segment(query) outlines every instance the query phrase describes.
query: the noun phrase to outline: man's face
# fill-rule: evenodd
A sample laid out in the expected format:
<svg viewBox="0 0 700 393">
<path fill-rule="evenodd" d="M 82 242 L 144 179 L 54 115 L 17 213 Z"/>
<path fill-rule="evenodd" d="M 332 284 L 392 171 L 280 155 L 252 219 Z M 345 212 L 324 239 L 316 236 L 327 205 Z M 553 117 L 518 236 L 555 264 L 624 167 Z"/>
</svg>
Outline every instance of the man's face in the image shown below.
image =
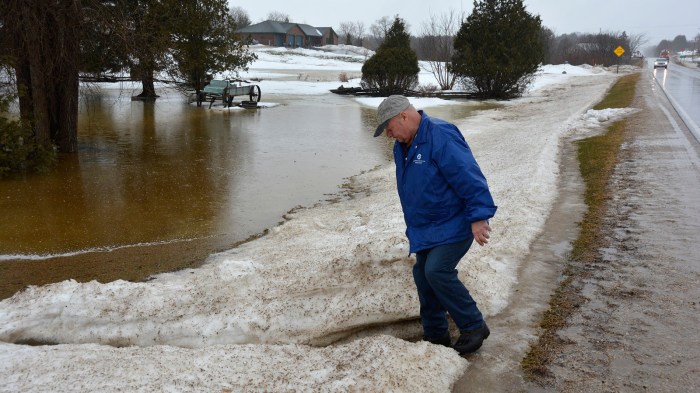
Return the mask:
<svg viewBox="0 0 700 393">
<path fill-rule="evenodd" d="M 401 112 L 396 116 L 390 119 L 386 126 L 385 131 L 387 136 L 393 138 L 402 143 L 407 143 L 412 141 L 415 131 L 416 130 L 412 130 L 408 121 L 407 116 L 405 112 Z"/>
</svg>

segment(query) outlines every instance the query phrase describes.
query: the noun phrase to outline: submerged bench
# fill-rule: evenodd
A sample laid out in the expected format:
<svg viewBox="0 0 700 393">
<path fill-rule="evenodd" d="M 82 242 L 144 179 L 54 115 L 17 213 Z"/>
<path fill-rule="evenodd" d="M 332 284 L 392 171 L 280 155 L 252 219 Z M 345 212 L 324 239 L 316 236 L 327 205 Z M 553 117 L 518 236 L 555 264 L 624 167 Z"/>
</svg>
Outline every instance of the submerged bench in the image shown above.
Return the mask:
<svg viewBox="0 0 700 393">
<path fill-rule="evenodd" d="M 250 102 L 259 102 L 261 98 L 261 91 L 259 85 L 242 85 L 243 82 L 248 83 L 250 82 L 237 79 L 233 80 L 213 80 L 207 85 L 203 89 L 197 98 L 197 103 L 200 107 L 202 101 L 210 101 L 209 109 L 217 99 L 221 99 L 225 106 L 231 107 L 234 96 L 248 95 Z M 236 82 L 240 83 L 237 86 Z"/>
</svg>

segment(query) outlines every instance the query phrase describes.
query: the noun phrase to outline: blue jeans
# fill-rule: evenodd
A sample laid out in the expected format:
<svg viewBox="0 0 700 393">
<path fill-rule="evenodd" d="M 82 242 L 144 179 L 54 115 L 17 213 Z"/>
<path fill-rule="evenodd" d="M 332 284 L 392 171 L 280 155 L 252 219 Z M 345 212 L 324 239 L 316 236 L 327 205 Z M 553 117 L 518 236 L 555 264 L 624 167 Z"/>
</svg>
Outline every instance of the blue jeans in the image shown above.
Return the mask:
<svg viewBox="0 0 700 393">
<path fill-rule="evenodd" d="M 437 246 L 433 248 L 420 251 L 416 253 L 416 262 L 413 268 L 413 274 L 417 289 L 420 303 L 420 317 L 426 338 L 435 338 L 444 335 L 448 329 L 447 312 L 452 318 L 460 331 L 477 329 L 483 327 L 483 317 L 470 293 L 458 277 L 456 267 L 460 260 L 467 252 L 473 241 L 471 235 L 467 240 L 459 242 Z"/>
</svg>

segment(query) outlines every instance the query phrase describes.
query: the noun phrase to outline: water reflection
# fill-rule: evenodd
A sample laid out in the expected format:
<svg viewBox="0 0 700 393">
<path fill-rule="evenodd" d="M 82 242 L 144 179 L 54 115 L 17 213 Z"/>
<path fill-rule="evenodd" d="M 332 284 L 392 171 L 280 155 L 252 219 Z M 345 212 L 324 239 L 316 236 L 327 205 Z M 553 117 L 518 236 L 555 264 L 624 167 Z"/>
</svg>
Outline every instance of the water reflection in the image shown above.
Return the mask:
<svg viewBox="0 0 700 393">
<path fill-rule="evenodd" d="M 128 94 L 107 90 L 83 95 L 80 109 L 78 154 L 61 158 L 56 170 L 48 174 L 17 177 L 0 182 L 0 210 L 4 214 L 0 231 L 0 257 L 57 254 L 139 244 L 221 236 L 227 242 L 241 240 L 276 224 L 286 211 L 297 205 L 308 206 L 337 191 L 343 179 L 389 161 L 388 147 L 371 136 L 377 118 L 374 109 L 362 107 L 349 98 L 330 94 L 314 97 L 280 96 L 268 99 L 281 105 L 273 108 L 222 112 L 185 104 L 179 95 L 165 92 L 155 103 L 131 102 Z M 450 120 L 468 116 L 474 105 L 433 108 L 428 113 Z"/>
<path fill-rule="evenodd" d="M 104 91 L 99 94 L 90 94 L 82 101 L 79 123 L 79 151 L 77 155 L 62 157 L 55 171 L 49 174 L 19 177 L 0 182 L 0 209 L 3 213 L 3 223 L 0 227 L 0 254 L 34 254 L 63 253 L 77 250 L 220 235 L 240 239 L 275 224 L 284 212 L 295 205 L 309 205 L 336 191 L 343 178 L 386 162 L 383 152 L 362 124 L 359 107 L 349 100 L 308 101 L 280 98 L 280 106 L 268 109 L 221 112 L 185 105 L 177 94 L 164 95 L 155 103 L 132 102 L 119 92 Z"/>
<path fill-rule="evenodd" d="M 656 67 L 653 70 L 653 78 L 659 80 L 659 76 L 658 73 L 663 72 L 663 76 L 660 82 L 662 89 L 666 89 L 666 84 L 668 73 L 668 71 L 666 67 L 662 72 L 659 68 L 658 70 Z"/>
</svg>

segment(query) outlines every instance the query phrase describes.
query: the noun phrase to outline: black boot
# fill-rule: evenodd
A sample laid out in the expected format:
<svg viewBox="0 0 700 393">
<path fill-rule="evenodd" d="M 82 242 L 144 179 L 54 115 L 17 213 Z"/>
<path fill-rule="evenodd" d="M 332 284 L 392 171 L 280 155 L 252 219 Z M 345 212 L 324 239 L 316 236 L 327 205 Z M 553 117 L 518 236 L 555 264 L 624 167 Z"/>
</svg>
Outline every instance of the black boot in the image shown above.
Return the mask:
<svg viewBox="0 0 700 393">
<path fill-rule="evenodd" d="M 449 331 L 447 331 L 443 336 L 431 338 L 425 337 L 422 340 L 427 341 L 433 344 L 446 346 L 447 347 L 451 347 L 451 339 Z"/>
<path fill-rule="evenodd" d="M 453 347 L 459 354 L 466 354 L 475 352 L 481 347 L 484 340 L 489 337 L 490 331 L 485 322 L 480 329 L 462 331 L 459 338 Z"/>
</svg>

